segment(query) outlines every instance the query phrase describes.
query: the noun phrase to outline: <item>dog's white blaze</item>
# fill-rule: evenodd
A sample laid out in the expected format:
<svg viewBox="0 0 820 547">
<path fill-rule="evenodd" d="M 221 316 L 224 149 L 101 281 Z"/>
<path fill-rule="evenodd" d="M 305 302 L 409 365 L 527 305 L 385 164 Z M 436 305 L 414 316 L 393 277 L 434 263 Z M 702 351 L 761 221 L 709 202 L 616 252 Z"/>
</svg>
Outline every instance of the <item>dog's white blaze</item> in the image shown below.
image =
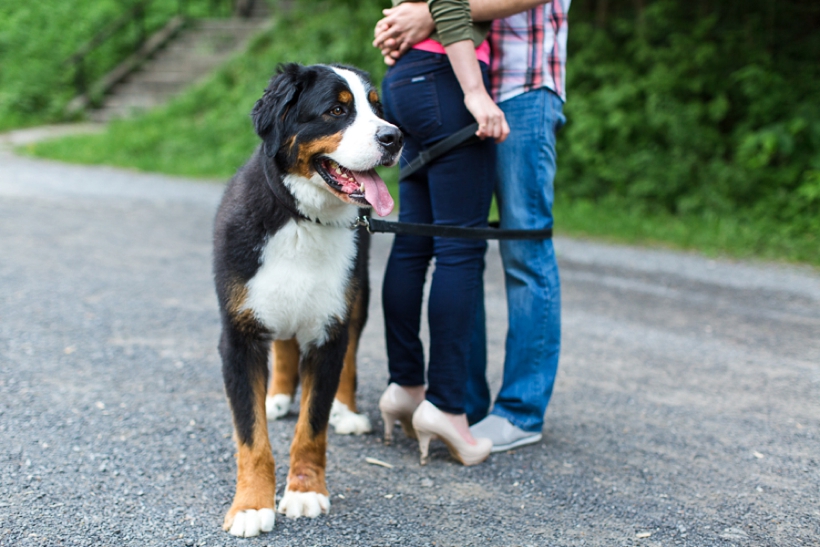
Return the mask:
<svg viewBox="0 0 820 547">
<path fill-rule="evenodd" d="M 383 150 L 376 140 L 376 133 L 379 127 L 394 127 L 393 125 L 380 118 L 373 112 L 364 83 L 358 75 L 351 71 L 333 67 L 335 71 L 346 80 L 353 95 L 354 104 L 356 109 L 356 116 L 353 124 L 346 129 L 343 137 L 338 147 L 329 157 L 349 169 L 362 171 L 370 169 L 381 161 Z"/>
<path fill-rule="evenodd" d="M 326 327 L 336 318 L 343 320 L 347 306 L 345 293 L 351 274 L 356 252 L 356 233 L 345 227 L 324 226 L 305 221 L 298 222 L 291 220 L 270 238 L 263 249 L 260 268 L 247 285 L 248 293 L 244 308 L 252 310 L 256 318 L 274 333 L 277 339 L 296 338 L 302 348 L 320 345 L 327 340 Z"/>
</svg>

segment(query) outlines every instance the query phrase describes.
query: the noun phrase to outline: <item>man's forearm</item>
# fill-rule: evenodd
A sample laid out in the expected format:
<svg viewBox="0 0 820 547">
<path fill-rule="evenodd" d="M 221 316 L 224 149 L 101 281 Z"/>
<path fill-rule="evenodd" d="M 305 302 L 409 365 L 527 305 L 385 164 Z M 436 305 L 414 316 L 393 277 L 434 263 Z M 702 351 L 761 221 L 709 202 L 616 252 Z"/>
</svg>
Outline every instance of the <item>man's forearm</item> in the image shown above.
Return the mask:
<svg viewBox="0 0 820 547">
<path fill-rule="evenodd" d="M 528 10 L 543 4 L 549 3 L 550 0 L 471 0 L 469 1 L 473 21 L 489 21 L 495 19 L 503 18 L 520 12 Z"/>
<path fill-rule="evenodd" d="M 391 65 L 414 45 L 429 36 L 436 29 L 426 2 L 405 2 L 383 11 L 385 17 L 376 24 L 373 46 L 380 49 L 387 65 Z M 475 21 L 489 21 L 529 10 L 540 5 L 547 4 L 550 0 L 470 0 L 471 18 Z"/>
</svg>

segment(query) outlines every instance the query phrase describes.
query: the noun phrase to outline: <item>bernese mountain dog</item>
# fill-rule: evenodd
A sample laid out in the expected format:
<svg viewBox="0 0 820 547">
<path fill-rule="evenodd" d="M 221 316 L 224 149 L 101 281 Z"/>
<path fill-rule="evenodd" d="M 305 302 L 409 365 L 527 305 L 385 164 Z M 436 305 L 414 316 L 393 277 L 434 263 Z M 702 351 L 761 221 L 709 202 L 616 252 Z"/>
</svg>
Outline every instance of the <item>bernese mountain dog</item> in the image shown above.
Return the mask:
<svg viewBox="0 0 820 547">
<path fill-rule="evenodd" d="M 290 466 L 286 488 L 277 510 L 289 517 L 316 517 L 330 508 L 325 479 L 327 428 L 343 369 L 352 367 L 352 382 L 355 387 L 355 348 L 367 309 L 367 260 L 369 239 L 366 231 L 353 228 L 360 208 L 371 208 L 382 217 L 392 212 L 393 200 L 374 167 L 395 165 L 401 153 L 403 140 L 400 130 L 383 119 L 378 93 L 364 72 L 348 66 L 287 64 L 280 66 L 250 114 L 262 144 L 228 184 L 216 215 L 214 239 L 214 272 L 222 324 L 219 346 L 225 387 L 233 417 L 238 464 L 236 492 L 222 527 L 234 536 L 249 537 L 273 530 L 275 512 L 275 467 L 267 430 L 266 401 L 270 345 L 276 341 L 274 371 L 281 367 L 281 393 L 293 394 L 298 377 L 302 388 L 299 415 L 290 452 Z M 355 403 L 347 393 L 339 403 L 355 414 Z"/>
</svg>

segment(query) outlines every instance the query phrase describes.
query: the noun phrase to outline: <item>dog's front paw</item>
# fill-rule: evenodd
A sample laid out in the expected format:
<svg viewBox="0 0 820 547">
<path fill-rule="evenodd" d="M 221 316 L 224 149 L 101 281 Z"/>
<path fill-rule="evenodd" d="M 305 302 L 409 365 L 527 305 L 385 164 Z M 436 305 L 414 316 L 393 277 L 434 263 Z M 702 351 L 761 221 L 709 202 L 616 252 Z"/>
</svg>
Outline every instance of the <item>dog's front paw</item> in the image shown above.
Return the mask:
<svg viewBox="0 0 820 547">
<path fill-rule="evenodd" d="M 250 509 L 236 512 L 233 516 L 231 521 L 229 521 L 230 516 L 225 518 L 224 528 L 232 535 L 239 537 L 253 537 L 258 535 L 262 532 L 269 532 L 273 530 L 275 519 L 275 511 L 271 508 L 264 508 L 256 510 Z"/>
<path fill-rule="evenodd" d="M 298 518 L 302 516 L 310 518 L 314 518 L 318 516 L 322 513 L 328 513 L 330 508 L 330 502 L 328 496 L 315 492 L 297 492 L 286 489 L 285 493 L 278 506 L 278 512 L 285 515 L 289 518 Z"/>
<path fill-rule="evenodd" d="M 292 401 L 292 397 L 282 393 L 266 397 L 266 415 L 269 420 L 276 420 L 285 416 L 288 414 Z"/>
<path fill-rule="evenodd" d="M 329 422 L 333 426 L 336 433 L 345 435 L 350 434 L 358 435 L 368 433 L 372 431 L 372 427 L 369 418 L 363 414 L 358 414 L 351 411 L 348 406 L 335 399 L 332 406 Z"/>
</svg>

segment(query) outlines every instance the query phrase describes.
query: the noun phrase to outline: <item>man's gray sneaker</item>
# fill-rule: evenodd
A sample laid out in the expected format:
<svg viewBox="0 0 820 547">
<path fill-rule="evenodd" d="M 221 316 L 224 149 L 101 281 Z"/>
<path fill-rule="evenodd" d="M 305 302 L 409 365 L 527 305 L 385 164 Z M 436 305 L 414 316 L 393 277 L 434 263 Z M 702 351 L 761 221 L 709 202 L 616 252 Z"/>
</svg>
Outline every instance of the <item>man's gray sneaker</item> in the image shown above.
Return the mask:
<svg viewBox="0 0 820 547">
<path fill-rule="evenodd" d="M 493 443 L 492 453 L 501 452 L 525 445 L 539 442 L 542 438 L 541 432 L 535 433 L 527 432 L 519 428 L 506 419 L 496 415 L 491 414 L 469 428 L 474 437 L 479 438 L 489 438 Z"/>
</svg>

